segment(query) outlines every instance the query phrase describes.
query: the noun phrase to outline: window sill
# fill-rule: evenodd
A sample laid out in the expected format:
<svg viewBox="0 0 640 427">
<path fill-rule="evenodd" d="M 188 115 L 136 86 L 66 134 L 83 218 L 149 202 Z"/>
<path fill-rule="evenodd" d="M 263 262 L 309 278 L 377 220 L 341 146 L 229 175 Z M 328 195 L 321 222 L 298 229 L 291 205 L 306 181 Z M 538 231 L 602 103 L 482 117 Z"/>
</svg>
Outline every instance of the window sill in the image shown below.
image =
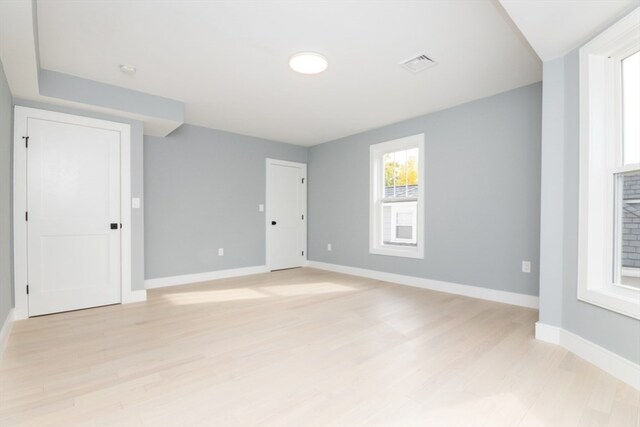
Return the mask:
<svg viewBox="0 0 640 427">
<path fill-rule="evenodd" d="M 398 247 L 398 248 L 386 246 L 380 246 L 376 247 L 370 248 L 369 252 L 372 254 L 390 256 L 409 258 L 416 259 L 424 259 L 424 254 L 422 248 L 414 247 Z"/>
<path fill-rule="evenodd" d="M 617 313 L 637 319 L 640 319 L 640 296 L 637 290 L 627 289 L 621 286 L 610 285 L 597 288 L 578 289 L 578 299 L 585 302 L 598 306 Z"/>
</svg>

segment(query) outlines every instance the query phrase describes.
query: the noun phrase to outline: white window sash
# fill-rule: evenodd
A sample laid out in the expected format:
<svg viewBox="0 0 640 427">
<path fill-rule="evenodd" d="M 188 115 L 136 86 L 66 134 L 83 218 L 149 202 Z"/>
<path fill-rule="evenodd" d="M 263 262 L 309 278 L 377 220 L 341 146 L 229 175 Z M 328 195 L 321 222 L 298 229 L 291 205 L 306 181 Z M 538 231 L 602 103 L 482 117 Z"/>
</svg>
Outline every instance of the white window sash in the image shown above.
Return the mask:
<svg viewBox="0 0 640 427">
<path fill-rule="evenodd" d="M 370 147 L 370 232 L 369 252 L 373 254 L 423 259 L 424 255 L 424 172 L 425 168 L 424 139 L 424 133 L 395 140 L 372 145 Z M 383 158 L 385 154 L 414 148 L 418 148 L 418 198 L 384 198 L 384 169 Z M 383 244 L 383 205 L 404 202 L 415 201 L 417 205 L 416 225 L 415 229 L 417 233 L 415 245 L 397 245 Z"/>
<path fill-rule="evenodd" d="M 615 196 L 615 179 L 618 174 L 637 170 L 639 165 L 623 165 L 622 114 L 621 60 L 640 48 L 637 23 L 640 19 L 640 8 L 636 10 L 580 49 L 580 180 L 578 299 L 636 318 L 640 318 L 640 293 L 637 289 L 614 283 L 620 272 L 615 247 L 620 242 L 619 225 L 616 221 L 616 199 L 621 201 L 621 195 Z"/>
</svg>

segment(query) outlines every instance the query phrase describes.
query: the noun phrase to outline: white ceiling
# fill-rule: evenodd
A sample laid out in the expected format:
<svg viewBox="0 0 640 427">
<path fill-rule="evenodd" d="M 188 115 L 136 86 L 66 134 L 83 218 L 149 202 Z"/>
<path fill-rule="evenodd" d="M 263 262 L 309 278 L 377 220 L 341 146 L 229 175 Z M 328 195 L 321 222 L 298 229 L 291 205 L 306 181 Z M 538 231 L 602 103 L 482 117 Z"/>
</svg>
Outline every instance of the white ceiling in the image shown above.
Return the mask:
<svg viewBox="0 0 640 427">
<path fill-rule="evenodd" d="M 542 60 L 545 61 L 559 57 L 582 45 L 600 31 L 604 29 L 625 12 L 640 4 L 640 0 L 509 0 L 499 0 L 502 5 Z"/>
<path fill-rule="evenodd" d="M 186 104 L 186 123 L 303 145 L 312 145 L 446 108 L 541 80 L 541 63 L 501 7 L 491 0 L 445 1 L 146 1 L 93 1 L 60 0 L 38 2 L 38 20 L 41 67 L 182 101 Z M 307 50 L 319 52 L 329 59 L 329 68 L 323 74 L 312 76 L 296 74 L 288 68 L 288 57 L 294 53 Z M 411 74 L 397 63 L 425 52 L 439 64 L 419 74 Z M 138 71 L 135 76 L 124 75 L 117 66 L 124 63 L 136 65 Z"/>
</svg>

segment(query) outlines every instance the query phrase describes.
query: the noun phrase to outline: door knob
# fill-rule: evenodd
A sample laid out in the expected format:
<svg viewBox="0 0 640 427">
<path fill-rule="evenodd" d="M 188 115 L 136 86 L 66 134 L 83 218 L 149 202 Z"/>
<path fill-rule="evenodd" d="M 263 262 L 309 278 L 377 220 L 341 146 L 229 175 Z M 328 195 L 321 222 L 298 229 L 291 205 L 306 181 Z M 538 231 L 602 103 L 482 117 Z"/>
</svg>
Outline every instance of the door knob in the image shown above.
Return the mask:
<svg viewBox="0 0 640 427">
<path fill-rule="evenodd" d="M 116 223 L 111 223 L 110 225 L 110 229 L 115 230 L 119 229 L 118 228 L 118 224 Z"/>
<path fill-rule="evenodd" d="M 276 225 L 276 221 L 271 221 L 271 225 Z"/>
</svg>

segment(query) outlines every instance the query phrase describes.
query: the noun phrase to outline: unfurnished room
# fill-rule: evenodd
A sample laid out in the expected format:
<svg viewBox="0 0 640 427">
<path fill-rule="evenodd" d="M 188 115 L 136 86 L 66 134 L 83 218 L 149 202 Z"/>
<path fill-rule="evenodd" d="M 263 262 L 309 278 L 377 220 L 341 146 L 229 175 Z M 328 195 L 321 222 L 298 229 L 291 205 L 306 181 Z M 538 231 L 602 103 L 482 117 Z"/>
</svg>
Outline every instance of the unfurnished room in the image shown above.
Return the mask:
<svg viewBox="0 0 640 427">
<path fill-rule="evenodd" d="M 0 0 L 0 427 L 326 427 L 385 426 L 394 427 L 640 427 L 640 0 Z"/>
</svg>

